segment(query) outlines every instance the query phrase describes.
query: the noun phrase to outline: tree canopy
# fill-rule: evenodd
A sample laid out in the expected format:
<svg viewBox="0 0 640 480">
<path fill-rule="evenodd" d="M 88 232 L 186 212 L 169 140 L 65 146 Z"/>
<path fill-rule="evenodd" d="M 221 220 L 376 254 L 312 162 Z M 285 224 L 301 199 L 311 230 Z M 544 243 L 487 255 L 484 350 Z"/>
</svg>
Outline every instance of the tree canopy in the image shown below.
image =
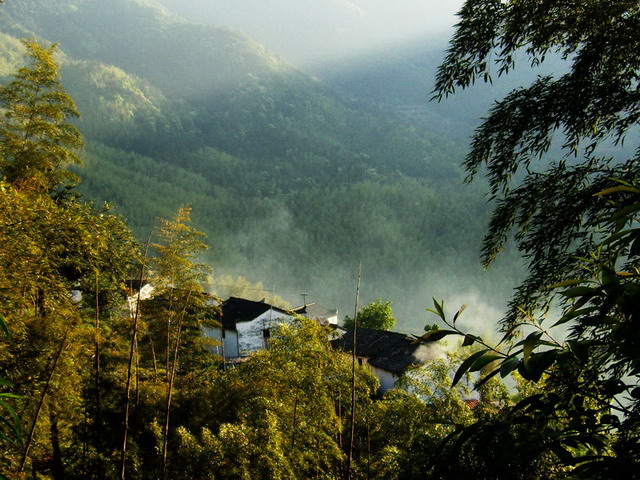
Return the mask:
<svg viewBox="0 0 640 480">
<path fill-rule="evenodd" d="M 34 41 L 24 41 L 30 65 L 20 68 L 9 85 L 5 87 L 0 87 L 0 106 L 3 110 L 3 120 L 0 126 L 0 169 L 6 180 L 20 188 L 51 193 L 56 189 L 76 180 L 75 176 L 65 168 L 70 164 L 81 162 L 77 152 L 83 143 L 79 132 L 69 121 L 79 116 L 74 102 L 66 93 L 60 81 L 58 66 L 53 57 L 56 50 L 55 44 L 45 49 Z"/>
<path fill-rule="evenodd" d="M 486 173 L 496 206 L 483 247 L 484 264 L 489 265 L 514 231 L 516 244 L 529 263 L 530 275 L 518 288 L 505 324 L 512 327 L 524 308 L 545 305 L 549 286 L 577 273 L 580 267 L 575 259 L 595 248 L 603 226 L 593 222 L 607 205 L 607 200 L 593 195 L 612 185 L 612 178 L 634 181 L 638 174 L 638 150 L 630 154 L 621 149 L 616 150 L 636 125 L 640 114 L 637 87 L 640 71 L 640 53 L 638 36 L 640 17 L 637 2 L 626 0 L 565 2 L 560 0 L 535 1 L 468 0 L 460 11 L 460 20 L 446 57 L 437 74 L 435 96 L 441 99 L 480 80 L 491 81 L 491 76 L 506 74 L 516 67 L 517 59 L 536 67 L 550 56 L 563 58 L 568 68 L 566 73 L 538 77 L 531 85 L 517 89 L 495 104 L 475 134 L 464 164 L 470 180 L 482 170 Z"/>
<path fill-rule="evenodd" d="M 470 179 L 484 170 L 496 205 L 483 248 L 485 265 L 490 264 L 512 235 L 529 265 L 529 276 L 518 288 L 503 324 L 505 336 L 498 346 L 490 345 L 477 336 L 463 333 L 455 324 L 458 314 L 448 321 L 442 305 L 436 302 L 434 311 L 450 328 L 428 332 L 422 337 L 431 340 L 452 334 L 464 335 L 464 345 L 479 344 L 482 348 L 461 363 L 452 383 L 456 384 L 466 372 L 492 370 L 477 385 L 496 375 L 507 376 L 516 369 L 526 381 L 540 385 L 540 389 L 523 396 L 504 419 L 478 422 L 462 430 L 455 443 L 459 446 L 471 439 L 478 444 L 496 439 L 507 461 L 519 456 L 550 456 L 552 462 L 571 471 L 572 478 L 607 479 L 637 476 L 640 454 L 638 447 L 640 383 L 637 324 L 639 283 L 638 164 L 640 152 L 622 149 L 623 143 L 637 134 L 640 105 L 637 88 L 640 71 L 638 40 L 640 9 L 637 2 L 620 0 L 564 2 L 557 0 L 534 1 L 467 0 L 460 13 L 461 19 L 437 78 L 436 97 L 444 97 L 479 80 L 490 81 L 494 68 L 498 75 L 507 74 L 522 56 L 533 67 L 557 55 L 567 63 L 567 73 L 540 77 L 527 87 L 517 89 L 495 104 L 475 134 L 465 164 Z M 545 322 L 544 310 L 555 297 L 561 314 L 551 327 L 563 325 L 567 337 L 557 339 Z M 536 447 L 531 450 L 531 439 L 519 439 L 517 432 L 523 428 L 536 433 Z"/>
<path fill-rule="evenodd" d="M 396 322 L 391 307 L 392 301 L 385 302 L 381 298 L 377 298 L 376 300 L 358 310 L 357 317 L 358 327 L 382 330 L 390 330 L 395 326 Z M 353 328 L 354 324 L 354 319 L 345 315 L 344 324 L 345 328 Z"/>
</svg>

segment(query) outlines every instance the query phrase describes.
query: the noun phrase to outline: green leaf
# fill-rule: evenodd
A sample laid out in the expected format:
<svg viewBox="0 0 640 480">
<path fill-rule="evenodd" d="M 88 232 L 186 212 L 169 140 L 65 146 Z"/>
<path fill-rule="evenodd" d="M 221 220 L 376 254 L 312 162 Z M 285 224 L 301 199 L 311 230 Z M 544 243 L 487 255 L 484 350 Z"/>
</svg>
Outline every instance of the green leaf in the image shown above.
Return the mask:
<svg viewBox="0 0 640 480">
<path fill-rule="evenodd" d="M 589 342 L 585 341 L 573 340 L 569 340 L 566 342 L 571 351 L 580 362 L 586 363 L 589 357 Z"/>
<path fill-rule="evenodd" d="M 559 293 L 568 298 L 583 297 L 581 296 L 592 297 L 598 294 L 598 289 L 590 287 L 576 287 L 569 289 Z"/>
<path fill-rule="evenodd" d="M 583 317 L 587 316 L 595 311 L 599 310 L 597 307 L 579 308 L 574 309 L 574 307 L 578 307 L 581 305 L 576 304 L 562 317 L 555 323 L 551 326 L 554 327 L 566 323 L 578 317 Z"/>
<path fill-rule="evenodd" d="M 572 464 L 574 459 L 571 453 L 559 444 L 553 444 L 551 447 L 551 451 L 559 458 L 561 462 L 568 465 Z"/>
<path fill-rule="evenodd" d="M 443 301 L 441 304 L 434 298 L 433 297 L 433 302 L 435 310 L 435 312 L 442 320 L 446 320 L 445 314 L 443 308 Z"/>
<path fill-rule="evenodd" d="M 635 203 L 619 210 L 613 215 L 606 220 L 607 223 L 616 221 L 622 218 L 628 217 L 636 212 L 640 209 L 640 203 Z"/>
<path fill-rule="evenodd" d="M 478 338 L 478 337 L 475 336 L 470 334 L 466 334 L 464 340 L 462 344 L 463 347 L 469 346 L 474 344 Z"/>
<path fill-rule="evenodd" d="M 549 290 L 565 287 L 578 284 L 583 283 L 586 281 L 582 279 L 569 279 L 571 280 L 566 280 L 562 282 L 556 283 L 546 288 Z"/>
<path fill-rule="evenodd" d="M 450 335 L 462 335 L 458 332 L 453 330 L 431 330 L 419 337 L 422 341 L 429 342 L 441 340 L 443 338 Z"/>
<path fill-rule="evenodd" d="M 625 192 L 636 193 L 636 194 L 640 193 L 640 189 L 634 187 L 628 186 L 618 186 L 614 187 L 608 188 L 597 193 L 592 196 L 597 196 L 608 195 L 612 193 Z"/>
<path fill-rule="evenodd" d="M 531 332 L 523 342 L 523 358 L 525 365 L 529 360 L 530 356 L 533 350 L 538 344 L 542 334 L 541 332 Z"/>
<path fill-rule="evenodd" d="M 526 379 L 534 382 L 538 382 L 547 369 L 554 363 L 558 354 L 558 350 L 551 350 L 539 353 L 535 353 L 531 355 L 528 362 L 520 364 L 518 368 L 519 373 Z"/>
<path fill-rule="evenodd" d="M 462 363 L 456 372 L 453 378 L 452 383 L 452 387 L 456 385 L 464 375 L 469 370 L 476 360 L 486 353 L 490 349 L 484 349 L 473 354 L 462 362 Z"/>
<path fill-rule="evenodd" d="M 632 256 L 636 256 L 640 255 L 640 235 L 637 235 L 634 239 L 630 246 L 629 255 Z"/>
<path fill-rule="evenodd" d="M 517 356 L 513 356 L 504 360 L 501 364 L 499 369 L 501 377 L 504 378 L 517 368 L 520 360 Z"/>
<path fill-rule="evenodd" d="M 468 304 L 463 304 L 460 308 L 456 313 L 453 318 L 453 324 L 455 327 L 455 324 L 458 318 L 468 306 Z"/>
<path fill-rule="evenodd" d="M 470 368 L 470 371 L 473 372 L 478 371 L 490 363 L 496 360 L 504 358 L 500 355 L 491 354 L 493 355 L 486 355 L 482 356 L 476 360 Z"/>
</svg>

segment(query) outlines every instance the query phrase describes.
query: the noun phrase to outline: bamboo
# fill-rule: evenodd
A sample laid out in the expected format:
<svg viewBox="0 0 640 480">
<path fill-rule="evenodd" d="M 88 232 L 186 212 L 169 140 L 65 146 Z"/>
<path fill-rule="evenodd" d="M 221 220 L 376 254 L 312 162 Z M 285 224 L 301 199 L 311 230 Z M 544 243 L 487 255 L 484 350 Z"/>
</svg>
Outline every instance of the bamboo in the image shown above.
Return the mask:
<svg viewBox="0 0 640 480">
<path fill-rule="evenodd" d="M 136 304 L 136 309 L 133 321 L 131 342 L 126 383 L 126 395 L 123 430 L 123 440 L 121 452 L 121 460 L 120 479 L 125 480 L 126 476 L 126 458 L 129 422 L 130 398 L 131 374 L 135 347 L 137 339 L 137 327 L 139 316 L 141 297 L 142 284 L 144 277 L 145 261 L 147 258 L 149 243 L 148 239 L 146 246 L 142 264 L 141 265 L 139 280 L 139 289 Z"/>
<path fill-rule="evenodd" d="M 49 373 L 37 407 L 27 440 L 21 461 L 20 463 L 19 472 L 23 471 L 33 439 L 35 430 L 39 416 L 51 382 L 57 366 L 58 362 L 66 344 L 67 337 L 71 327 L 69 327 L 66 331 L 58 349 L 56 353 Z"/>
<path fill-rule="evenodd" d="M 356 379 L 355 370 L 356 361 L 357 323 L 359 296 L 360 286 L 362 265 L 360 261 L 358 268 L 358 272 L 355 302 L 355 307 L 352 344 L 352 388 L 351 411 L 351 423 L 350 430 L 349 451 L 347 467 L 347 479 L 350 480 L 351 478 L 355 431 L 356 407 Z"/>
<path fill-rule="evenodd" d="M 173 359 L 167 393 L 167 400 L 165 416 L 165 421 L 163 439 L 162 463 L 161 474 L 161 479 L 164 480 L 166 476 L 168 438 L 172 393 L 178 361 L 179 348 L 184 317 L 192 291 L 189 290 L 179 319 L 173 355 Z"/>
</svg>

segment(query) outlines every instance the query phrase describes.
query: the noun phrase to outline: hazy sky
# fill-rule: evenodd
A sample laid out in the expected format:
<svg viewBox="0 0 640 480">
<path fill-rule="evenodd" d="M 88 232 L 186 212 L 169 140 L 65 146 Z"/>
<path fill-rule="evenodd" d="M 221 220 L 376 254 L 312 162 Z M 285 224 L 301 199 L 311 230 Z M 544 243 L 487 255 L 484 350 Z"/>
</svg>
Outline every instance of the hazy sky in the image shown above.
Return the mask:
<svg viewBox="0 0 640 480">
<path fill-rule="evenodd" d="M 155 0 L 170 10 L 192 21 L 219 24 L 243 31 L 286 59 L 300 66 L 312 66 L 364 52 L 386 45 L 407 41 L 417 38 L 442 37 L 449 34 L 455 21 L 455 14 L 462 4 L 462 0 Z"/>
</svg>

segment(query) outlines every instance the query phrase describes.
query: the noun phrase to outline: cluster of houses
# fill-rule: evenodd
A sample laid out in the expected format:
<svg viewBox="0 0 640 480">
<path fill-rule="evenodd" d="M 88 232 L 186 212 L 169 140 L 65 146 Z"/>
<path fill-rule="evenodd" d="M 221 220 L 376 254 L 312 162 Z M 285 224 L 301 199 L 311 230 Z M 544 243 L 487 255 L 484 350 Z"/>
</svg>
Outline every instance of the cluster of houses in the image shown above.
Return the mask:
<svg viewBox="0 0 640 480">
<path fill-rule="evenodd" d="M 212 348 L 213 352 L 223 358 L 226 365 L 231 365 L 243 362 L 254 352 L 263 349 L 268 349 L 271 332 L 279 324 L 292 321 L 298 317 L 308 318 L 327 328 L 332 345 L 336 350 L 353 353 L 353 333 L 338 325 L 338 310 L 326 308 L 316 303 L 310 303 L 287 310 L 269 304 L 264 301 L 256 301 L 235 297 L 231 297 L 220 304 L 218 323 L 217 327 L 204 327 L 204 334 L 216 340 L 217 345 Z M 423 365 L 443 354 L 442 350 L 436 345 L 426 346 L 412 336 L 402 333 L 357 327 L 356 333 L 356 357 L 359 365 L 368 365 L 380 382 L 379 394 L 394 387 L 398 379 L 411 367 Z M 128 285 L 130 291 L 138 291 L 142 300 L 153 295 L 153 286 L 145 282 L 141 287 L 132 280 Z M 129 298 L 129 308 L 133 310 L 135 306 L 137 295 Z"/>
<path fill-rule="evenodd" d="M 218 327 L 205 329 L 205 334 L 217 340 L 219 345 L 214 348 L 214 352 L 224 358 L 227 365 L 241 361 L 253 352 L 269 348 L 270 333 L 274 327 L 283 322 L 289 322 L 299 316 L 309 318 L 330 329 L 331 344 L 336 349 L 351 353 L 353 349 L 353 334 L 338 325 L 338 310 L 328 309 L 316 303 L 310 303 L 288 310 L 281 309 L 262 301 L 254 301 L 235 297 L 231 297 L 220 304 L 220 318 Z M 380 393 L 393 388 L 396 382 L 410 367 L 422 365 L 433 359 L 441 353 L 438 348 L 427 348 L 413 337 L 402 333 L 362 328 L 356 330 L 356 356 L 359 363 L 368 365 L 380 381 Z"/>
</svg>

